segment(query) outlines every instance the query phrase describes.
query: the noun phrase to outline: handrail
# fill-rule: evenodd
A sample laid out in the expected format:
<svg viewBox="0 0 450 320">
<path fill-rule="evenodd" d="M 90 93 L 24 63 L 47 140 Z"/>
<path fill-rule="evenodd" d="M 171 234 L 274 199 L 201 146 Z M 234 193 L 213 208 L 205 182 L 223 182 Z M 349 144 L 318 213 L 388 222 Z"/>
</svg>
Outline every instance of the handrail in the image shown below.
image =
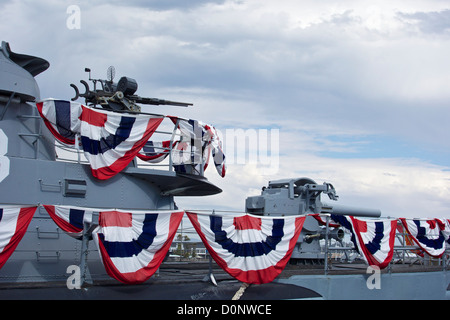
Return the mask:
<svg viewBox="0 0 450 320">
<path fill-rule="evenodd" d="M 169 147 L 165 147 L 154 145 L 152 147 L 155 152 L 145 151 L 144 148 L 139 153 L 147 156 L 157 153 L 158 159 L 147 162 L 136 157 L 132 165 L 141 168 L 159 168 L 166 167 L 168 171 L 172 172 L 177 170 L 176 166 L 184 166 L 188 173 L 203 176 L 204 172 L 205 161 L 208 157 L 204 155 L 197 154 L 203 149 L 203 152 L 209 152 L 209 148 L 198 148 L 199 147 L 191 144 L 191 137 L 187 137 L 180 129 L 180 125 L 182 121 L 187 122 L 189 121 L 178 117 L 176 121 L 170 121 L 172 129 L 161 128 L 162 124 L 153 134 L 150 141 L 158 143 L 165 141 L 169 141 Z M 87 160 L 84 156 L 84 152 L 73 146 L 63 144 L 56 139 L 54 144 L 57 157 L 57 161 L 61 161 L 82 164 L 88 164 Z M 202 145 L 209 142 L 200 137 L 199 141 Z M 174 149 L 174 144 L 184 142 L 183 146 L 177 146 L 177 149 Z M 176 153 L 178 159 L 173 159 Z M 195 163 L 196 160 L 200 160 L 201 163 Z M 172 117 L 165 117 L 166 120 Z"/>
<path fill-rule="evenodd" d="M 450 247 L 448 244 L 443 255 L 439 258 L 435 258 L 425 253 L 423 257 L 412 251 L 417 250 L 422 250 L 421 247 L 415 244 L 409 245 L 400 241 L 400 244 L 394 245 L 393 249 L 395 255 L 387 267 L 388 272 L 391 272 L 391 265 L 401 261 L 402 264 L 406 264 L 408 259 L 412 261 L 408 263 L 415 263 L 418 261 L 421 265 L 427 265 L 426 262 L 436 262 L 445 272 L 450 264 Z M 324 255 L 324 272 L 325 276 L 331 268 L 329 261 L 329 254 L 341 251 L 345 253 L 352 251 L 358 252 L 357 251 L 353 244 L 350 246 L 337 246 L 336 243 L 343 243 L 327 235 L 330 235 L 334 228 L 330 227 L 327 229 L 325 226 L 325 239 L 316 241 L 324 241 L 324 244 L 320 246 L 320 253 Z M 250 214 L 242 211 L 222 210 L 214 210 L 214 214 L 219 216 L 234 215 L 249 215 L 254 217 L 270 219 L 276 218 L 273 216 L 269 216 Z M 200 214 L 207 215 L 211 214 L 211 210 L 197 209 L 187 209 L 184 211 L 193 212 Z M 407 234 L 408 233 L 396 230 L 396 238 Z M 344 261 L 350 262 L 350 258 L 346 253 Z M 319 214 L 329 218 L 330 214 Z M 298 215 L 301 216 L 309 216 L 309 214 L 304 215 Z M 399 221 L 401 219 L 391 218 Z"/>
</svg>

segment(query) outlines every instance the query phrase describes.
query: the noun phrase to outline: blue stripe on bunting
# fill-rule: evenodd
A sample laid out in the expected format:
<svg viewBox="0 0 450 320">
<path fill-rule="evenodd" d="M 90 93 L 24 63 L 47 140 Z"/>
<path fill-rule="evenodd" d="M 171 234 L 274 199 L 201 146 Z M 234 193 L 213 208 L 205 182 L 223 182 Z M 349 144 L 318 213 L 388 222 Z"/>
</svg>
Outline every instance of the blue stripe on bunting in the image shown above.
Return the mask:
<svg viewBox="0 0 450 320">
<path fill-rule="evenodd" d="M 149 141 L 144 145 L 143 149 L 147 156 L 149 155 L 153 155 L 158 153 L 163 152 L 162 148 L 161 151 L 156 151 L 156 147 L 155 149 L 153 141 Z"/>
<path fill-rule="evenodd" d="M 143 224 L 142 232 L 136 240 L 132 240 L 128 242 L 117 242 L 105 241 L 104 234 L 100 233 L 99 237 L 105 248 L 110 258 L 119 258 L 130 257 L 134 255 L 138 255 L 142 250 L 148 249 L 153 242 L 156 235 L 156 222 L 159 214 L 146 214 L 144 219 Z"/>
<path fill-rule="evenodd" d="M 375 237 L 371 241 L 364 245 L 369 252 L 373 255 L 374 254 L 381 249 L 381 241 L 384 236 L 384 226 L 383 222 L 375 222 Z M 354 230 L 352 224 L 347 220 L 345 216 L 335 215 L 331 214 L 331 219 L 338 223 L 345 228 L 351 231 L 351 241 L 353 242 L 355 250 L 359 253 L 359 248 L 357 244 Z"/>
<path fill-rule="evenodd" d="M 425 245 L 430 248 L 432 248 L 438 250 L 442 248 L 444 242 L 444 238 L 441 232 L 439 232 L 439 237 L 436 239 L 429 239 L 426 235 L 426 228 L 421 226 L 421 221 L 419 220 L 413 220 L 417 227 L 418 232 L 416 237 L 419 242 Z M 437 225 L 436 228 L 438 227 Z"/>
<path fill-rule="evenodd" d="M 369 243 L 365 244 L 366 248 L 368 249 L 371 254 L 374 254 L 381 249 L 381 240 L 383 239 L 384 235 L 384 226 L 383 222 L 375 222 L 375 237 Z"/>
<path fill-rule="evenodd" d="M 66 138 L 71 139 L 75 139 L 75 133 L 71 129 L 71 105 L 69 101 L 59 100 L 54 101 L 55 106 L 56 120 L 56 126 L 58 130 L 59 134 Z"/>
<path fill-rule="evenodd" d="M 99 140 L 94 140 L 89 138 L 85 136 L 81 136 L 83 151 L 87 152 L 93 155 L 99 154 L 115 148 L 121 143 L 127 139 L 128 139 L 136 119 L 137 118 L 131 117 L 122 116 L 120 123 L 115 133 Z"/>
<path fill-rule="evenodd" d="M 331 214 L 330 217 L 333 220 L 351 232 L 351 241 L 353 242 L 354 246 L 355 249 L 357 253 L 361 254 L 358 247 L 357 242 L 353 228 L 351 223 L 343 216 Z"/>
<path fill-rule="evenodd" d="M 222 248 L 233 254 L 237 257 L 252 257 L 265 255 L 276 249 L 277 244 L 281 241 L 284 234 L 283 227 L 284 229 L 284 219 L 273 219 L 272 235 L 267 237 L 266 241 L 251 243 L 236 243 L 231 239 L 227 237 L 226 231 L 222 230 L 222 217 L 216 216 L 210 216 L 210 227 L 215 235 L 215 241 L 222 246 Z"/>
<path fill-rule="evenodd" d="M 84 227 L 84 223 L 83 221 L 84 219 L 84 215 L 85 211 L 83 210 L 74 209 L 70 209 L 69 214 L 69 223 L 75 227 L 81 229 L 85 228 Z"/>
</svg>

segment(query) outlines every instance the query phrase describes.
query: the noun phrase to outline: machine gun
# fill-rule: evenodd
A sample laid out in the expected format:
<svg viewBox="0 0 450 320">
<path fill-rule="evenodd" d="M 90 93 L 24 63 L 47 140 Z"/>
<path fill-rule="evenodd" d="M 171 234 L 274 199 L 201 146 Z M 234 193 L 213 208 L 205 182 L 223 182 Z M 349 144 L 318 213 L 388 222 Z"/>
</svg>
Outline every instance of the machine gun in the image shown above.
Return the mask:
<svg viewBox="0 0 450 320">
<path fill-rule="evenodd" d="M 314 181 L 308 178 L 300 178 L 298 179 L 286 179 L 273 181 L 269 181 L 268 187 L 263 187 L 261 196 L 254 196 L 246 198 L 246 210 L 248 213 L 265 215 L 298 215 L 314 213 L 330 213 L 340 215 L 348 215 L 370 217 L 379 217 L 382 213 L 378 210 L 337 205 L 332 205 L 321 202 L 321 193 L 327 194 L 331 200 L 337 201 L 339 197 L 333 185 L 328 183 L 318 184 Z"/>
<path fill-rule="evenodd" d="M 325 214 L 346 215 L 366 217 L 381 217 L 381 210 L 361 208 L 323 203 L 321 200 L 321 193 L 326 194 L 332 200 L 336 202 L 339 198 L 333 185 L 329 183 L 318 184 L 310 178 L 299 178 L 297 179 L 286 179 L 273 181 L 269 181 L 268 186 L 262 188 L 261 196 L 251 196 L 246 199 L 246 212 L 251 214 L 269 216 L 278 216 L 312 214 Z M 320 247 L 319 240 L 328 238 L 336 240 L 342 244 L 344 237 L 344 230 L 340 228 L 331 229 L 320 225 L 313 216 L 307 216 L 304 222 L 302 230 L 292 254 L 290 263 L 294 262 L 304 264 L 323 264 L 325 257 Z"/>
<path fill-rule="evenodd" d="M 122 111 L 141 112 L 141 109 L 138 103 L 150 105 L 166 105 L 186 107 L 194 105 L 190 103 L 176 102 L 162 99 L 141 97 L 135 94 L 138 87 L 136 80 L 128 77 L 121 77 L 118 83 L 114 83 L 115 70 L 112 66 L 108 68 L 107 75 L 107 80 L 91 78 L 91 71 L 89 68 L 85 68 L 85 72 L 89 72 L 89 80 L 93 82 L 94 90 L 90 90 L 89 84 L 85 80 L 80 80 L 80 82 L 85 88 L 85 92 L 80 94 L 78 87 L 74 84 L 69 84 L 75 91 L 75 96 L 70 100 L 75 101 L 80 97 L 84 97 L 87 105 L 99 105 L 103 108 L 115 111 Z"/>
</svg>

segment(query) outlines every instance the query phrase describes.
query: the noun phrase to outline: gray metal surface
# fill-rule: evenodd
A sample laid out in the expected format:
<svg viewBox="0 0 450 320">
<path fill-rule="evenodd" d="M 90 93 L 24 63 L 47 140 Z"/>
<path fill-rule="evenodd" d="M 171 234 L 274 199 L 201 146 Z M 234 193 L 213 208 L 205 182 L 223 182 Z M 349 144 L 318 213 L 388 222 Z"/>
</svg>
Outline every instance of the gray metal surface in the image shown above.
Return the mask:
<svg viewBox="0 0 450 320">
<path fill-rule="evenodd" d="M 174 196 L 200 196 L 216 194 L 222 191 L 201 175 L 179 174 L 169 166 L 169 170 L 140 168 L 135 160 L 124 170 L 109 180 L 101 181 L 92 177 L 89 166 L 79 161 L 61 161 L 55 149 L 55 139 L 43 123 L 34 103 L 41 96 L 34 77 L 48 68 L 49 64 L 45 59 L 14 53 L 4 41 L 0 49 L 0 205 L 34 205 L 43 204 L 101 208 L 140 209 L 147 210 L 176 208 Z M 0 271 L 0 299 L 193 299 L 230 299 L 242 285 L 216 267 L 218 286 L 202 280 L 209 274 L 207 265 L 190 265 L 192 270 L 183 272 L 181 265 L 162 264 L 160 274 L 142 285 L 136 286 L 121 285 L 107 275 L 95 246 L 91 242 L 84 256 L 82 241 L 72 238 L 59 229 L 41 205 L 36 212 L 24 237 L 15 251 Z M 448 297 L 449 276 L 446 271 L 414 273 L 381 274 L 382 289 L 368 291 L 366 274 L 335 275 L 327 274 L 306 275 L 303 269 L 296 274 L 282 273 L 274 283 L 248 287 L 241 298 L 254 300 L 275 299 L 441 299 Z M 332 185 L 325 183 L 320 185 L 308 178 L 272 180 L 259 196 L 246 198 L 246 212 L 264 215 L 296 215 L 308 213 L 330 213 L 377 217 L 382 214 L 377 210 L 323 204 L 319 196 L 326 193 L 332 201 L 338 198 Z M 308 215 L 292 257 L 304 261 L 327 261 L 318 240 L 333 238 L 340 242 L 342 235 L 338 229 L 330 230 L 321 226 Z M 117 84 L 95 80 L 112 87 L 107 93 L 96 90 L 78 94 L 95 103 L 105 102 L 111 109 L 134 110 L 134 103 L 159 103 L 188 104 L 134 96 L 138 84 L 127 78 L 121 82 L 126 96 L 117 95 Z M 69 290 L 66 284 L 69 266 L 87 263 L 86 286 L 79 290 Z"/>
<path fill-rule="evenodd" d="M 382 214 L 379 210 L 337 205 L 332 205 L 326 204 L 321 201 L 321 194 L 327 194 L 331 200 L 337 201 L 338 197 L 332 184 L 327 183 L 317 184 L 314 180 L 304 177 L 269 181 L 268 187 L 263 187 L 260 196 L 251 196 L 246 199 L 246 212 L 258 215 L 270 216 L 316 214 L 330 213 L 340 215 L 348 215 L 370 217 L 378 217 Z M 327 228 L 319 225 L 313 217 L 307 215 L 300 235 L 294 248 L 291 258 L 298 263 L 325 263 L 324 259 L 325 255 L 322 251 L 320 245 L 319 240 L 329 237 L 338 241 L 342 241 L 344 234 L 343 230 L 338 228 Z"/>
<path fill-rule="evenodd" d="M 109 180 L 98 180 L 92 176 L 89 166 L 75 159 L 62 162 L 55 147 L 55 139 L 44 124 L 37 110 L 35 102 L 40 99 L 39 89 L 34 76 L 47 69 L 50 65 L 44 59 L 12 52 L 8 44 L 3 41 L 0 51 L 0 148 L 3 152 L 0 156 L 0 205 L 66 205 L 93 208 L 113 208 L 143 210 L 166 209 L 176 209 L 174 196 L 202 196 L 220 193 L 222 190 L 211 183 L 203 176 L 180 174 L 172 170 L 156 168 L 139 168 L 135 160 L 131 162 L 127 168 Z M 11 282 L 21 282 L 60 281 L 68 278 L 67 267 L 71 265 L 79 265 L 82 256 L 80 240 L 73 239 L 60 230 L 42 207 L 39 207 L 24 237 L 15 251 L 0 272 L 0 283 Z M 108 278 L 95 247 L 92 242 L 87 258 L 89 277 L 95 280 Z M 133 95 L 128 99 L 145 99 Z M 164 100 L 149 101 L 161 104 Z"/>
<path fill-rule="evenodd" d="M 435 272 L 401 273 L 388 273 L 380 275 L 380 289 L 367 287 L 367 282 L 370 274 L 324 275 L 296 275 L 286 279 L 280 279 L 276 280 L 277 283 L 292 284 L 317 292 L 323 299 L 330 300 L 446 300 L 449 298 L 447 289 L 450 279 L 448 272 L 440 271 Z"/>
<path fill-rule="evenodd" d="M 331 200 L 337 201 L 338 197 L 336 191 L 332 185 L 328 183 L 318 184 L 313 180 L 309 178 L 294 178 L 292 179 L 285 179 L 269 181 L 268 186 L 262 188 L 261 196 L 251 196 L 246 199 L 246 212 L 254 214 L 261 214 L 270 216 L 283 215 L 299 215 L 315 213 L 330 213 L 340 215 L 347 215 L 371 217 L 381 217 L 381 211 L 376 209 L 371 209 L 347 206 L 321 203 L 321 194 L 327 194 Z"/>
<path fill-rule="evenodd" d="M 15 93 L 13 95 L 27 101 L 34 101 L 35 99 L 39 99 L 39 89 L 34 77 L 38 74 L 44 71 L 49 67 L 49 63 L 43 59 L 31 56 L 14 53 L 10 50 L 9 44 L 3 41 L 1 44 L 0 53 L 0 68 L 2 75 L 0 78 L 0 91 L 9 94 Z"/>
</svg>

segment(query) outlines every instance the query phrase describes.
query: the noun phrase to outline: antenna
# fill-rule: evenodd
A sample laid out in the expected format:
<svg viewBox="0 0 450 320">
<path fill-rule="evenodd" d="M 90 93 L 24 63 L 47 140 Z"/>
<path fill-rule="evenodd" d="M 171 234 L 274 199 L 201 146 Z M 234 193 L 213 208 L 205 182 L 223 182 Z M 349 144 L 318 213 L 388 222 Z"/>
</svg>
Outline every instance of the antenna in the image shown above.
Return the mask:
<svg viewBox="0 0 450 320">
<path fill-rule="evenodd" d="M 107 79 L 109 82 L 113 82 L 115 75 L 115 68 L 114 66 L 110 66 L 107 70 Z"/>
<path fill-rule="evenodd" d="M 91 69 L 89 68 L 85 68 L 85 72 L 88 72 L 89 74 L 89 80 L 93 80 L 91 78 Z"/>
</svg>

